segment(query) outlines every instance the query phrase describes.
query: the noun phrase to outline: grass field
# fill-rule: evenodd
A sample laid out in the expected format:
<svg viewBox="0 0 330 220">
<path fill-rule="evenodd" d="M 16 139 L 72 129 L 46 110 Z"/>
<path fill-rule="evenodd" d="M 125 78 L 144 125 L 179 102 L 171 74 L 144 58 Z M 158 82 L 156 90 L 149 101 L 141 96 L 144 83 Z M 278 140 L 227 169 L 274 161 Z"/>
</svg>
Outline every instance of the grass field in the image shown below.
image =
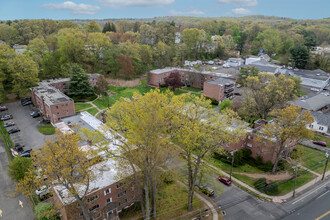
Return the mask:
<svg viewBox="0 0 330 220">
<path fill-rule="evenodd" d="M 91 115 L 95 116 L 98 111 L 95 107 L 93 108 L 91 108 L 85 111 L 89 112 Z"/>
<path fill-rule="evenodd" d="M 189 87 L 184 87 L 182 88 L 181 89 L 193 92 L 200 92 L 203 90 L 199 88 Z"/>
<path fill-rule="evenodd" d="M 297 149 L 301 150 L 303 154 L 302 153 L 302 157 L 299 161 L 303 166 L 308 168 L 318 173 L 322 173 L 324 169 L 325 163 L 325 158 L 326 160 L 325 154 L 324 152 L 314 149 L 298 144 L 297 147 Z M 330 166 L 329 165 L 327 169 L 330 170 Z"/>
<path fill-rule="evenodd" d="M 44 124 L 46 125 L 39 126 L 38 129 L 39 132 L 45 135 L 51 135 L 55 134 L 55 127 L 54 127 L 50 124 Z"/>
<path fill-rule="evenodd" d="M 75 111 L 78 112 L 82 111 L 84 109 L 93 107 L 92 106 L 92 105 L 88 103 L 75 103 L 74 105 L 75 107 Z"/>
</svg>

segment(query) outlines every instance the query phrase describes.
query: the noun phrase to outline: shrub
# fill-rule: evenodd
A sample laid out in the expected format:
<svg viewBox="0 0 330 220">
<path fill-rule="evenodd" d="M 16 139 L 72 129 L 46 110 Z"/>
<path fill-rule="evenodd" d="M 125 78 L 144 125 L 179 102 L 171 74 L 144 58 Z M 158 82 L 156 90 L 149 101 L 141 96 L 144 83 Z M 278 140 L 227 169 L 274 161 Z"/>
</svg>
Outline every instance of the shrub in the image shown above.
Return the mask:
<svg viewBox="0 0 330 220">
<path fill-rule="evenodd" d="M 258 190 L 262 192 L 263 192 L 263 191 L 267 184 L 266 183 L 266 178 L 260 178 L 254 182 L 254 187 Z"/>
<path fill-rule="evenodd" d="M 261 164 L 260 169 L 266 172 L 270 171 L 272 169 L 273 165 L 274 164 L 270 161 L 268 161 L 263 164 Z"/>
<path fill-rule="evenodd" d="M 255 160 L 256 165 L 258 166 L 263 165 L 263 158 L 261 156 L 257 156 Z"/>
<path fill-rule="evenodd" d="M 37 219 L 40 220 L 56 220 L 60 218 L 58 217 L 55 209 L 54 208 L 53 204 L 45 202 L 40 202 L 35 208 L 35 214 Z"/>
<path fill-rule="evenodd" d="M 278 184 L 277 182 L 274 182 L 268 185 L 264 188 L 264 192 L 269 195 L 277 195 L 279 193 Z"/>
<path fill-rule="evenodd" d="M 174 177 L 172 172 L 168 171 L 167 172 L 163 172 L 161 175 L 161 180 L 166 184 L 170 184 L 174 182 Z"/>
</svg>

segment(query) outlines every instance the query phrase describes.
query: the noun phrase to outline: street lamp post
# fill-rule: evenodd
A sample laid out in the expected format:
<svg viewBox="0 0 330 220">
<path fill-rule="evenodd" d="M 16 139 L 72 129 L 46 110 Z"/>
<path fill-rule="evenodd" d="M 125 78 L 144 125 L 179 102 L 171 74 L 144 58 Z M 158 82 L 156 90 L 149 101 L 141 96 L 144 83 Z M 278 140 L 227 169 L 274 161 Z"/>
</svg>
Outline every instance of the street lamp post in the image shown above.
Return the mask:
<svg viewBox="0 0 330 220">
<path fill-rule="evenodd" d="M 326 151 L 325 155 L 327 159 L 326 160 L 324 171 L 322 177 L 321 181 L 322 180 L 324 180 L 325 174 L 327 167 L 329 159 L 329 153 L 327 152 Z"/>
<path fill-rule="evenodd" d="M 229 181 L 231 181 L 232 173 L 232 171 L 234 163 L 234 155 L 237 150 L 232 151 L 230 153 L 232 158 L 231 165 L 230 174 Z"/>
<path fill-rule="evenodd" d="M 293 193 L 293 197 L 295 197 L 296 185 L 297 172 L 298 168 L 302 165 L 298 164 L 297 165 L 293 167 L 294 171 L 295 171 L 294 186 Z"/>
</svg>

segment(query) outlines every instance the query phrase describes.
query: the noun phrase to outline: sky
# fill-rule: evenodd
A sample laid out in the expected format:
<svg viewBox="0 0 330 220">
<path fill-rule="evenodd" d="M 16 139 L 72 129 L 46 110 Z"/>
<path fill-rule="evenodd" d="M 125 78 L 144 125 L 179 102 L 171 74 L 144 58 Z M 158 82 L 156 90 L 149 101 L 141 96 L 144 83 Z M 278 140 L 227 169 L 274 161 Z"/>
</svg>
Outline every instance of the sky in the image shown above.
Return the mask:
<svg viewBox="0 0 330 220">
<path fill-rule="evenodd" d="M 29 19 L 41 19 L 41 18 L 58 20 L 63 19 L 96 19 L 119 18 L 149 18 L 163 16 L 185 16 L 208 17 L 233 17 L 251 15 L 264 15 L 271 16 L 288 17 L 296 19 L 318 19 L 330 17 L 330 0 L 0 0 L 0 20 Z"/>
</svg>

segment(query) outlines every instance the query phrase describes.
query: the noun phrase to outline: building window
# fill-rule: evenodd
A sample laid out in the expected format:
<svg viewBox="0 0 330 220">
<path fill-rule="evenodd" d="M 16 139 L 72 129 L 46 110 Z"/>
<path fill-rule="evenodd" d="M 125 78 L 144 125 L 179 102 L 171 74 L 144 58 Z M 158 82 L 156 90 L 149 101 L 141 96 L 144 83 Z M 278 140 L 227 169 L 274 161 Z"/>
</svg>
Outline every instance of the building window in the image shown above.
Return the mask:
<svg viewBox="0 0 330 220">
<path fill-rule="evenodd" d="M 113 214 L 113 210 L 112 210 L 108 212 L 107 211 L 107 216 L 109 216 Z"/>
<path fill-rule="evenodd" d="M 127 183 L 119 183 L 118 185 L 117 183 L 117 187 L 116 185 L 117 189 L 122 187 Z"/>
<path fill-rule="evenodd" d="M 323 131 L 324 127 L 320 126 L 319 129 L 319 130 Z"/>
<path fill-rule="evenodd" d="M 134 191 L 134 186 L 132 186 L 131 189 L 131 191 Z"/>
<path fill-rule="evenodd" d="M 111 193 L 111 188 L 108 189 L 104 191 L 104 195 L 106 195 L 110 193 Z"/>
<path fill-rule="evenodd" d="M 128 200 L 126 199 L 122 200 L 124 201 L 119 202 L 119 206 L 123 205 L 123 204 L 127 203 Z"/>
<path fill-rule="evenodd" d="M 68 104 L 65 105 L 68 106 Z"/>
<path fill-rule="evenodd" d="M 89 208 L 89 212 L 90 212 L 99 208 L 99 204 L 94 205 L 93 207 Z"/>
<path fill-rule="evenodd" d="M 98 199 L 98 195 L 94 195 L 96 196 L 93 196 L 87 199 L 87 202 L 91 202 L 97 199 Z"/>
<path fill-rule="evenodd" d="M 249 147 L 250 147 L 254 146 L 250 143 L 247 143 L 248 148 Z"/>
<path fill-rule="evenodd" d="M 58 106 L 56 106 L 56 109 L 58 109 Z"/>
<path fill-rule="evenodd" d="M 119 193 L 118 195 L 118 199 L 119 198 L 123 196 L 126 195 L 126 190 L 124 190 L 124 191 Z"/>
<path fill-rule="evenodd" d="M 313 128 L 313 124 L 310 124 L 309 127 L 312 128 Z"/>
<path fill-rule="evenodd" d="M 107 201 L 107 203 L 111 203 L 112 202 L 112 198 L 108 198 Z"/>
<path fill-rule="evenodd" d="M 251 140 L 254 138 L 252 136 L 248 136 L 248 139 Z"/>
</svg>

